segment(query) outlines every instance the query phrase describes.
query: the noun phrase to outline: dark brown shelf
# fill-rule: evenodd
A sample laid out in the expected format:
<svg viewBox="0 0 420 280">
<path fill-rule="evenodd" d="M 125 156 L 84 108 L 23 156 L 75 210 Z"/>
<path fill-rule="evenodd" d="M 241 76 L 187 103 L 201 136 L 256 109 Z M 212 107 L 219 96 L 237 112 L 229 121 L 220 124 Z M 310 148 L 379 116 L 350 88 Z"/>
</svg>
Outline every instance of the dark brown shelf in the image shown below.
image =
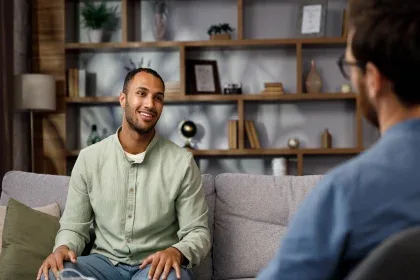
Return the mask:
<svg viewBox="0 0 420 280">
<path fill-rule="evenodd" d="M 232 102 L 241 100 L 248 101 L 313 101 L 320 100 L 318 101 L 337 100 L 350 100 L 358 98 L 356 94 L 332 93 L 322 93 L 318 94 L 251 94 L 233 95 L 211 94 L 183 95 L 184 94 L 165 95 L 165 102 L 169 103 L 184 102 Z M 84 104 L 88 105 L 103 104 L 118 104 L 119 100 L 117 96 L 103 96 L 101 97 L 70 97 L 66 98 L 66 102 L 70 104 Z"/>
<path fill-rule="evenodd" d="M 346 39 L 339 37 L 333 38 L 301 38 L 279 39 L 257 39 L 227 40 L 212 40 L 190 41 L 162 41 L 156 42 L 152 41 L 144 42 L 117 42 L 95 43 L 66 43 L 65 46 L 66 50 L 91 50 L 114 49 L 143 48 L 173 48 L 184 47 L 189 48 L 212 47 L 235 47 L 270 46 L 295 45 L 299 44 L 306 45 L 341 45 L 346 43 Z"/>
</svg>

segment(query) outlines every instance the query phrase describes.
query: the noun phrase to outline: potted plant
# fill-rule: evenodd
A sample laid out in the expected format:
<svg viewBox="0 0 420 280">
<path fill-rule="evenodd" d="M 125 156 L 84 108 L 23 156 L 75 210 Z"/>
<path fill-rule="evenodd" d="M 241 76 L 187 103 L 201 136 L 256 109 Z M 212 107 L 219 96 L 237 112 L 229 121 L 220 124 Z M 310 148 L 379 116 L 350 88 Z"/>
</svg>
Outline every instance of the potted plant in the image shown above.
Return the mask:
<svg viewBox="0 0 420 280">
<path fill-rule="evenodd" d="M 84 26 L 88 29 L 88 36 L 90 42 L 95 43 L 102 41 L 102 38 L 105 31 L 111 31 L 115 30 L 118 22 L 118 18 L 116 16 L 116 11 L 117 7 L 108 8 L 103 0 L 99 5 L 95 5 L 92 1 L 85 0 L 83 5 L 81 9 L 82 22 Z"/>
<path fill-rule="evenodd" d="M 219 23 L 221 24 L 209 26 L 208 32 L 207 32 L 210 37 L 211 40 L 227 40 L 231 39 L 231 33 L 234 29 L 227 23 Z"/>
</svg>

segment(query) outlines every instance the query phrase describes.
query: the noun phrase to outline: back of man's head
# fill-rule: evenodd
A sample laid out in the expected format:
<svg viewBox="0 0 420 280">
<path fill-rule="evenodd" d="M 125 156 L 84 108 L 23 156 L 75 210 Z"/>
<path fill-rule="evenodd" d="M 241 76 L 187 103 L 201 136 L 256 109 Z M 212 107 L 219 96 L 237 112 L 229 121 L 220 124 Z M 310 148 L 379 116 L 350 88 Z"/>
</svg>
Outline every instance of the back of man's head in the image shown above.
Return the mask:
<svg viewBox="0 0 420 280">
<path fill-rule="evenodd" d="M 389 79 L 393 86 L 393 90 L 401 102 L 407 106 L 420 105 L 420 75 L 418 74 L 420 70 L 420 0 L 350 0 L 349 6 L 350 10 L 349 15 L 350 27 L 354 34 L 352 40 L 352 52 L 356 60 L 365 63 L 371 62 L 376 66 L 383 76 Z"/>
</svg>

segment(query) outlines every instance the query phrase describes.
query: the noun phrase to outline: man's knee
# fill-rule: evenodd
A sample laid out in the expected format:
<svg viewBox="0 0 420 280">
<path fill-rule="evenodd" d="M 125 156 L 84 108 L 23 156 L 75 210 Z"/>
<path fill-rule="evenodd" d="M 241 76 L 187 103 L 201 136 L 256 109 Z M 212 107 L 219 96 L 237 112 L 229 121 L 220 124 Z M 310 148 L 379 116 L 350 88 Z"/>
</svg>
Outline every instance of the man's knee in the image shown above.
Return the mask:
<svg viewBox="0 0 420 280">
<path fill-rule="evenodd" d="M 193 275 L 191 271 L 184 268 L 182 268 L 181 271 L 181 279 L 184 280 L 194 280 L 194 279 Z M 172 269 L 167 278 L 167 280 L 177 280 L 178 278 L 177 279 L 176 273 L 174 269 Z"/>
<path fill-rule="evenodd" d="M 75 265 L 73 263 L 69 262 L 65 262 L 64 264 L 64 268 L 67 269 L 75 269 Z M 48 274 L 48 280 L 55 280 L 57 279 L 54 274 L 51 270 L 52 269 L 49 269 Z M 72 276 L 79 276 L 77 275 L 67 275 L 68 273 L 67 271 L 67 273 L 62 276 L 66 276 L 64 277 Z M 40 279 L 41 280 L 45 280 L 45 276 L 43 273 Z"/>
</svg>

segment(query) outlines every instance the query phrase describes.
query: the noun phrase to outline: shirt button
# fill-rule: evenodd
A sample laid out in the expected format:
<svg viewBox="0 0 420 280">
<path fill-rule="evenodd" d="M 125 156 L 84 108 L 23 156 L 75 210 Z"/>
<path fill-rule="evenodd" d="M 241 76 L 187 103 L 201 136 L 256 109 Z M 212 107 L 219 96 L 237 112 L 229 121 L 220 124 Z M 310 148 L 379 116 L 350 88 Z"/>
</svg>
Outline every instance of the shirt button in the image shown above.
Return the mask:
<svg viewBox="0 0 420 280">
<path fill-rule="evenodd" d="M 129 191 L 131 192 L 129 193 L 131 193 L 135 192 L 134 191 L 133 187 L 132 189 L 131 187 Z"/>
<path fill-rule="evenodd" d="M 131 219 L 132 217 L 132 215 L 130 214 L 128 214 L 128 218 Z"/>
<path fill-rule="evenodd" d="M 131 239 L 127 239 L 127 243 L 131 243 Z"/>
</svg>

